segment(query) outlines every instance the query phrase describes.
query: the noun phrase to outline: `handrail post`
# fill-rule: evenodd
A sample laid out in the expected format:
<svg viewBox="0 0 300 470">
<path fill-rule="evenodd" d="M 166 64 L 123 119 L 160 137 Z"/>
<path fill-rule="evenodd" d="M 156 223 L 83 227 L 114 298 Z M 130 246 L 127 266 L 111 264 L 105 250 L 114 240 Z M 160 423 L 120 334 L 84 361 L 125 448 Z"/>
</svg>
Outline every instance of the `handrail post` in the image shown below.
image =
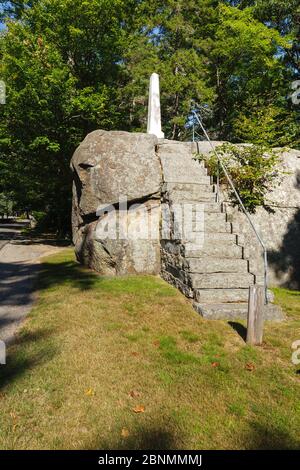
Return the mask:
<svg viewBox="0 0 300 470">
<path fill-rule="evenodd" d="M 219 203 L 220 201 L 220 161 L 218 158 L 217 173 L 217 191 L 216 202 Z"/>
<path fill-rule="evenodd" d="M 267 306 L 269 302 L 268 297 L 268 259 L 267 250 L 265 246 L 264 248 L 264 277 L 265 295 L 265 303 Z"/>
</svg>

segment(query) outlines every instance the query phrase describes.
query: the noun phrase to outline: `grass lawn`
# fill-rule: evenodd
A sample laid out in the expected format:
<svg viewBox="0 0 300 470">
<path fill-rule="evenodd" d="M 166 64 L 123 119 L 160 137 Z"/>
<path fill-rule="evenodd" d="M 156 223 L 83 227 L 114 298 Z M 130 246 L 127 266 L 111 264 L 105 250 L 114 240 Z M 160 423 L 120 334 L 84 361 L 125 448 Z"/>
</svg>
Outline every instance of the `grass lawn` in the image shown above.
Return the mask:
<svg viewBox="0 0 300 470">
<path fill-rule="evenodd" d="M 71 249 L 45 259 L 39 281 L 39 300 L 21 330 L 16 344 L 9 348 L 7 366 L 0 366 L 0 449 L 137 449 L 141 448 L 166 449 L 275 449 L 300 448 L 300 366 L 294 366 L 291 361 L 291 343 L 300 338 L 300 292 L 276 289 L 276 301 L 283 306 L 289 318 L 289 322 L 268 324 L 265 328 L 265 342 L 262 348 L 253 348 L 246 346 L 241 336 L 245 333 L 243 325 L 219 321 L 211 322 L 201 318 L 181 294 L 158 277 L 143 276 L 108 279 L 100 277 L 76 264 Z"/>
</svg>

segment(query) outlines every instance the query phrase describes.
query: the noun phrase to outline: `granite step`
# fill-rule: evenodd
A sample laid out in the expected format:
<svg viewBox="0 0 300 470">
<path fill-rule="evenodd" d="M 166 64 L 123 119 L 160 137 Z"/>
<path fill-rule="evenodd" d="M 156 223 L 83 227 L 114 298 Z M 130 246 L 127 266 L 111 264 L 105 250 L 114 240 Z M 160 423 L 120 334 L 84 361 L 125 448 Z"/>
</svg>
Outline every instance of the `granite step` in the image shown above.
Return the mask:
<svg viewBox="0 0 300 470">
<path fill-rule="evenodd" d="M 214 320 L 222 320 L 227 319 L 225 320 L 236 319 L 247 319 L 248 306 L 247 302 L 234 304 L 235 303 L 229 303 L 205 304 L 194 302 L 193 305 L 194 309 L 203 317 L 207 319 Z"/>
<path fill-rule="evenodd" d="M 238 320 L 236 319 L 246 320 L 248 313 L 248 303 L 222 303 L 210 304 L 200 303 L 194 302 L 193 305 L 195 310 L 202 315 L 205 319 L 220 320 Z M 263 313 L 265 321 L 281 321 L 284 319 L 284 315 L 281 309 L 276 305 L 269 304 L 264 306 Z"/>
<path fill-rule="evenodd" d="M 225 244 L 221 241 L 218 243 L 206 243 L 204 242 L 202 246 L 200 245 L 202 239 L 199 237 L 200 244 L 193 242 L 185 241 L 182 242 L 185 244 L 185 258 L 205 258 L 228 259 L 247 259 L 244 248 L 240 246 L 234 244 L 230 245 Z M 210 261 L 206 259 L 207 263 Z"/>
<path fill-rule="evenodd" d="M 226 221 L 226 214 L 222 212 L 217 212 L 213 213 L 205 211 L 205 205 L 198 201 L 192 201 L 188 200 L 184 203 L 178 204 L 174 201 L 170 206 L 170 213 L 174 214 L 175 220 L 177 219 L 182 227 L 185 217 L 189 217 L 191 222 L 190 230 L 193 231 L 197 228 L 193 225 L 197 223 L 198 228 L 197 231 L 203 230 L 207 233 L 232 233 L 232 223 Z"/>
<path fill-rule="evenodd" d="M 194 229 L 189 232 L 188 228 L 184 231 L 185 236 L 183 241 L 189 243 L 196 238 L 202 242 L 200 249 L 204 246 L 204 248 L 212 246 L 216 247 L 217 252 L 220 252 L 220 256 L 222 259 L 222 250 L 225 245 L 227 250 L 229 247 L 233 247 L 238 246 L 244 248 L 246 252 L 246 248 L 244 246 L 244 237 L 234 233 L 226 232 L 211 232 L 203 231 L 203 223 L 196 224 L 196 221 L 193 221 L 191 225 Z M 189 247 L 186 248 L 189 249 Z M 227 256 L 224 257 L 227 258 Z"/>
<path fill-rule="evenodd" d="M 244 248 L 243 241 L 244 241 L 243 237 L 228 232 L 220 233 L 210 232 L 206 232 L 199 230 L 195 229 L 187 234 L 186 231 L 182 241 L 188 244 L 197 242 L 198 246 L 194 248 L 191 246 L 186 246 L 187 250 L 199 251 L 203 248 L 209 247 L 212 245 L 216 247 L 216 250 L 222 250 L 223 246 L 230 247 L 239 246 Z M 220 257 L 222 257 L 222 251 L 218 251 L 220 252 Z M 222 248 L 217 247 L 221 244 Z M 245 248 L 245 252 L 247 251 Z M 199 257 L 198 255 L 195 257 Z M 229 256 L 225 256 L 226 258 Z M 207 256 L 207 254 L 204 255 Z"/>
<path fill-rule="evenodd" d="M 221 204 L 214 201 L 212 202 L 201 201 L 194 199 L 190 198 L 190 199 L 183 201 L 185 202 L 177 201 L 175 203 L 172 201 L 170 201 L 170 205 L 171 211 L 174 206 L 176 203 L 176 206 L 183 206 L 183 208 L 185 204 L 189 204 L 193 206 L 192 209 L 193 216 L 197 216 L 196 215 L 199 211 L 202 212 L 219 214 L 224 212 Z"/>
<path fill-rule="evenodd" d="M 193 183 L 183 181 L 179 182 L 165 182 L 163 185 L 162 191 L 187 191 L 196 192 L 203 191 L 212 192 L 213 190 L 213 185 L 211 185 L 211 178 L 208 176 L 202 176 Z"/>
<path fill-rule="evenodd" d="M 231 259 L 209 258 L 186 258 L 186 268 L 188 272 L 201 274 L 206 273 L 248 273 L 248 261 L 243 259 Z"/>
<path fill-rule="evenodd" d="M 167 198 L 174 203 L 187 203 L 191 201 L 195 203 L 208 202 L 212 203 L 216 202 L 216 194 L 211 191 L 208 187 L 204 186 L 202 191 L 177 190 L 167 191 Z"/>
<path fill-rule="evenodd" d="M 239 239 L 238 235 L 231 233 L 218 233 L 213 232 L 209 233 L 204 233 L 204 240 L 206 244 L 214 243 L 220 243 L 230 245 L 238 244 Z"/>
<path fill-rule="evenodd" d="M 242 288 L 222 289 L 218 289 L 213 288 L 209 289 L 195 289 L 194 292 L 195 301 L 199 303 L 217 303 L 228 302 L 226 303 L 248 302 L 249 292 L 249 288 Z"/>
<path fill-rule="evenodd" d="M 194 274 L 190 274 L 190 278 L 194 289 L 228 289 L 249 288 L 249 286 L 254 284 L 255 279 L 253 275 L 249 273 L 211 273 L 202 274 L 196 273 Z"/>
<path fill-rule="evenodd" d="M 167 182 L 181 182 L 184 178 L 184 182 L 189 183 L 197 183 L 202 176 L 207 176 L 207 170 L 204 165 L 203 162 L 199 163 L 193 159 L 192 155 L 185 152 L 180 153 L 174 149 L 163 149 L 160 153 L 160 157 L 162 165 L 164 176 L 164 180 Z"/>
<path fill-rule="evenodd" d="M 214 203 L 204 203 L 204 210 L 205 212 L 214 213 L 223 213 L 222 205 L 216 202 L 212 202 Z"/>
</svg>

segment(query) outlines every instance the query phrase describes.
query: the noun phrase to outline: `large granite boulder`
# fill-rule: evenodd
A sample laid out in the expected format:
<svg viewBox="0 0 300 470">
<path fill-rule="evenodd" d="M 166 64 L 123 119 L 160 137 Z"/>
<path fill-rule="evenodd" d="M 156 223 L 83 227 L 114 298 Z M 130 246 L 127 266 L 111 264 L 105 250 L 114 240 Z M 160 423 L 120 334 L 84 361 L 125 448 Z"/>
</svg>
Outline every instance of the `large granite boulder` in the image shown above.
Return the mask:
<svg viewBox="0 0 300 470">
<path fill-rule="evenodd" d="M 73 172 L 73 208 L 72 217 L 73 239 L 78 260 L 105 275 L 111 275 L 131 273 L 160 273 L 160 252 L 159 229 L 160 198 L 162 182 L 162 172 L 159 158 L 156 152 L 157 140 L 155 136 L 147 134 L 97 130 L 88 135 L 75 152 L 71 162 L 71 168 Z M 157 224 L 156 229 L 152 227 L 150 236 L 149 230 L 139 236 L 130 236 L 134 227 L 138 230 L 146 224 Z M 127 204 L 128 212 L 123 210 L 124 200 Z M 106 233 L 103 229 L 106 225 L 112 233 Z M 124 222 L 126 226 L 126 233 L 124 236 Z"/>
</svg>

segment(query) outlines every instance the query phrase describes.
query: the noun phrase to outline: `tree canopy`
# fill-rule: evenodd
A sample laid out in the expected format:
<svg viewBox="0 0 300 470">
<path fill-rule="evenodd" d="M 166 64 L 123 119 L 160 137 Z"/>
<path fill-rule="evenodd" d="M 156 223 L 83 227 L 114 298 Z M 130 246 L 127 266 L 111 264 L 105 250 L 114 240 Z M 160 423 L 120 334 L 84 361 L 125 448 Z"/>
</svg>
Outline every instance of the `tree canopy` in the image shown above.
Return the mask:
<svg viewBox="0 0 300 470">
<path fill-rule="evenodd" d="M 274 146 L 299 146 L 299 109 L 290 98 L 292 81 L 299 79 L 299 6 L 297 0 L 286 2 L 279 0 L 250 1 L 192 0 L 60 0 L 21 0 L 14 2 L 0 1 L 1 15 L 6 27 L 0 31 L 0 79 L 5 81 L 7 90 L 6 105 L 0 105 L 0 193 L 11 194 L 18 207 L 46 212 L 53 226 L 65 232 L 69 225 L 71 186 L 69 162 L 74 150 L 87 133 L 98 128 L 146 131 L 147 99 L 149 76 L 154 70 L 161 75 L 163 127 L 167 138 L 184 140 L 190 138 L 190 111 L 192 102 L 199 108 L 206 125 L 214 138 Z"/>
</svg>

